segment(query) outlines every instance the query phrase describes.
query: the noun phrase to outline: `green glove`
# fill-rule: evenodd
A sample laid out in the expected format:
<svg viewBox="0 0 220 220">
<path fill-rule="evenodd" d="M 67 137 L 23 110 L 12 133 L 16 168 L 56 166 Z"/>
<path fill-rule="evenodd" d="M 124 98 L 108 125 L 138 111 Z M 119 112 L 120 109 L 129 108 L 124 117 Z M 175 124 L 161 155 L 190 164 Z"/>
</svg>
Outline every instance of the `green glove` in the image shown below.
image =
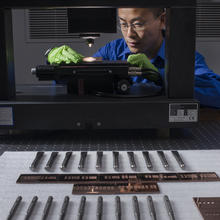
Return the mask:
<svg viewBox="0 0 220 220">
<path fill-rule="evenodd" d="M 156 83 L 162 82 L 161 81 L 161 79 L 160 74 L 157 68 L 153 65 L 145 54 L 141 53 L 137 54 L 133 54 L 128 56 L 127 62 L 134 66 L 141 67 L 139 68 L 143 69 L 143 77 L 147 78 L 147 79 Z"/>
<path fill-rule="evenodd" d="M 48 56 L 48 62 L 51 64 L 57 64 L 64 63 L 68 64 L 72 63 L 77 64 L 81 62 L 84 56 L 83 56 L 72 49 L 68 46 L 64 45 L 62 46 L 53 48 L 49 53 Z"/>
</svg>

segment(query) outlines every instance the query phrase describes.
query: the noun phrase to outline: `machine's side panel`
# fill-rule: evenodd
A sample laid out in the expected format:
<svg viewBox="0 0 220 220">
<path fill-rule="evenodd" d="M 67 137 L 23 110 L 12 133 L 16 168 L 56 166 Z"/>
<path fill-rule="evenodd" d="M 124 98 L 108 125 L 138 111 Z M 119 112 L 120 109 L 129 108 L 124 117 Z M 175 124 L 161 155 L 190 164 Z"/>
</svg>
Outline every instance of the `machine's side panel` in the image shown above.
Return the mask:
<svg viewBox="0 0 220 220">
<path fill-rule="evenodd" d="M 194 80 L 195 46 L 195 8 L 172 8 L 167 10 L 168 26 L 166 32 L 166 71 L 165 82 L 168 98 L 193 98 L 194 94 Z"/>
<path fill-rule="evenodd" d="M 9 100 L 9 99 L 14 97 L 15 95 L 15 86 L 14 65 L 14 57 L 13 44 L 12 23 L 12 14 L 11 9 L 0 9 L 0 49 L 0 80 L 0 99 L 3 100 Z"/>
</svg>

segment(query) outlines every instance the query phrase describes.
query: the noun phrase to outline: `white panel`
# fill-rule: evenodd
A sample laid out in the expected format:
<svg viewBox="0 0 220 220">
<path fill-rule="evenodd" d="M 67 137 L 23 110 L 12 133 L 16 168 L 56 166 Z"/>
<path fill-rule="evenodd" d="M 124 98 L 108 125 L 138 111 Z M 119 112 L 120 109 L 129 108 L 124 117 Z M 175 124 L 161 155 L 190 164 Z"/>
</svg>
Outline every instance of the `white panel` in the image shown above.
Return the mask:
<svg viewBox="0 0 220 220">
<path fill-rule="evenodd" d="M 76 219 L 80 200 L 80 195 L 71 195 L 73 184 L 16 184 L 17 177 L 23 173 L 33 173 L 29 167 L 35 156 L 36 152 L 5 152 L 0 158 L 0 205 L 1 219 L 5 219 L 13 203 L 19 194 L 23 197 L 22 203 L 16 214 L 16 220 L 23 220 L 28 206 L 33 196 L 37 195 L 39 198 L 36 208 L 31 219 L 36 220 L 41 219 L 42 212 L 47 199 L 50 195 L 54 197 L 54 203 L 48 219 L 53 220 L 58 219 L 61 207 L 64 197 L 68 195 L 70 198 L 70 203 L 65 220 Z M 181 220 L 202 220 L 198 210 L 192 199 L 194 197 L 220 197 L 220 181 L 216 182 L 206 182 L 158 183 L 161 193 L 152 195 L 155 205 L 158 220 L 169 220 L 163 200 L 163 195 L 167 194 L 171 201 L 176 219 Z M 186 168 L 185 172 L 215 172 L 220 175 L 220 150 L 194 151 L 189 150 L 187 151 L 178 151 L 186 164 Z M 161 164 L 156 151 L 150 151 L 150 155 L 154 164 L 155 168 L 152 172 L 184 172 L 179 167 L 176 161 L 169 150 L 164 152 L 170 165 L 170 170 L 165 170 Z M 51 173 L 82 173 L 77 168 L 80 156 L 80 152 L 73 152 L 73 156 L 70 162 L 70 169 L 64 172 L 59 169 L 61 163 L 64 156 L 64 152 L 60 152 L 54 168 Z M 117 195 L 103 195 L 104 206 L 103 215 L 103 219 L 108 220 L 115 219 L 115 214 L 114 197 Z M 131 199 L 133 195 L 120 195 L 122 203 L 122 220 L 133 220 L 134 218 Z M 86 209 L 84 219 L 96 219 L 96 207 L 97 195 L 87 195 Z M 83 173 L 97 173 L 95 168 L 96 158 L 96 152 L 89 151 L 85 169 Z M 137 195 L 139 202 L 141 215 L 141 219 L 150 219 L 149 211 L 147 207 L 146 194 Z M 104 154 L 104 170 L 101 172 L 110 173 L 115 172 L 112 168 L 112 152 L 107 150 Z M 124 172 L 135 173 L 129 166 L 128 158 L 126 152 L 120 152 L 121 168 L 120 172 Z M 141 151 L 135 151 L 135 157 L 138 167 L 137 172 L 150 172 L 146 167 Z M 41 165 L 35 173 L 49 173 L 43 168 L 49 158 L 50 152 L 46 152 Z"/>
</svg>

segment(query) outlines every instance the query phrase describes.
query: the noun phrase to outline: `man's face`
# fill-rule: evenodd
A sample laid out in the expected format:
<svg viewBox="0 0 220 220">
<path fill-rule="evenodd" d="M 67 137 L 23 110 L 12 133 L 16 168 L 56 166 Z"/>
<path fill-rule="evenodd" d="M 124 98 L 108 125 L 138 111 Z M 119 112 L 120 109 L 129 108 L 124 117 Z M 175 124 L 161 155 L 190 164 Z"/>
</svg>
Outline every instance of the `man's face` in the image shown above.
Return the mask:
<svg viewBox="0 0 220 220">
<path fill-rule="evenodd" d="M 119 8 L 118 11 L 119 20 L 121 25 L 121 30 L 124 38 L 129 48 L 132 53 L 146 53 L 150 52 L 151 53 L 155 50 L 159 48 L 162 42 L 163 38 L 162 34 L 162 30 L 165 26 L 164 17 L 160 16 L 156 18 L 152 11 L 146 8 Z"/>
</svg>

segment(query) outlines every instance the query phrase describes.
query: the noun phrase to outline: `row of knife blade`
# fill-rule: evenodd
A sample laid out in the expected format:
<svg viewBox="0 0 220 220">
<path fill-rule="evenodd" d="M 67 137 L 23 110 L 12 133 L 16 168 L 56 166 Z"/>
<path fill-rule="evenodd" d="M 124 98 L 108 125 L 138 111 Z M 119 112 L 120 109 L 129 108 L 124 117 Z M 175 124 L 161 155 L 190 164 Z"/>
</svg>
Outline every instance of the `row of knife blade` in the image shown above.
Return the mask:
<svg viewBox="0 0 220 220">
<path fill-rule="evenodd" d="M 38 167 L 44 154 L 44 152 L 37 152 L 35 157 L 30 166 L 31 171 L 35 171 Z M 44 168 L 49 171 L 51 170 L 54 164 L 59 153 L 60 152 L 51 152 L 50 156 Z M 154 166 L 151 159 L 150 153 L 147 151 L 142 151 L 143 158 L 148 169 L 151 170 L 155 167 Z M 113 167 L 116 171 L 120 169 L 120 159 L 119 154 L 121 154 L 117 151 L 113 151 L 112 153 L 113 161 Z M 83 170 L 85 168 L 88 152 L 84 151 L 80 153 L 80 158 L 79 162 L 78 167 L 79 170 Z M 65 153 L 65 156 L 60 167 L 61 170 L 65 171 L 67 168 L 73 152 L 70 151 Z M 99 150 L 96 154 L 96 166 L 95 166 L 98 171 L 102 170 L 103 156 L 103 152 Z M 162 164 L 165 169 L 169 169 L 169 164 L 167 159 L 166 156 L 163 151 L 157 151 L 157 153 Z M 178 164 L 181 169 L 185 169 L 185 164 L 183 160 L 178 151 L 171 151 Z M 135 153 L 130 151 L 127 154 L 129 159 L 130 167 L 131 169 L 136 170 L 137 166 L 136 164 Z"/>
<path fill-rule="evenodd" d="M 98 195 L 96 205 L 96 216 L 92 217 L 90 215 L 89 219 L 103 220 L 103 212 L 105 212 L 103 205 L 103 197 Z M 52 213 L 51 207 L 52 207 L 54 200 L 52 196 L 49 196 L 44 206 L 44 208 L 41 214 L 41 220 L 46 220 Z M 133 216 L 135 220 L 141 220 L 141 212 L 138 199 L 135 194 L 131 199 Z M 115 196 L 114 201 L 114 206 L 115 206 L 114 210 L 115 220 L 121 220 L 123 217 L 121 198 L 119 196 Z M 25 213 L 24 219 L 27 220 L 32 219 L 33 215 L 37 202 L 39 203 L 38 196 L 34 196 L 30 202 L 27 209 Z M 18 196 L 11 208 L 7 217 L 8 220 L 16 219 L 16 215 L 18 211 L 18 207 L 19 207 L 22 200 L 22 196 Z M 67 213 L 67 209 L 69 214 L 70 213 L 68 209 L 69 204 L 70 200 L 69 196 L 65 196 L 61 207 L 59 213 L 59 217 L 58 215 L 59 220 L 65 220 Z M 153 220 L 157 220 L 157 212 L 155 208 L 152 196 L 148 195 L 146 200 L 149 211 L 149 217 Z M 86 219 L 84 215 L 86 206 L 86 197 L 82 195 L 79 203 L 77 215 L 77 220 L 81 220 Z M 175 215 L 171 203 L 168 196 L 164 194 L 163 201 L 168 215 L 171 220 L 175 220 Z"/>
</svg>

